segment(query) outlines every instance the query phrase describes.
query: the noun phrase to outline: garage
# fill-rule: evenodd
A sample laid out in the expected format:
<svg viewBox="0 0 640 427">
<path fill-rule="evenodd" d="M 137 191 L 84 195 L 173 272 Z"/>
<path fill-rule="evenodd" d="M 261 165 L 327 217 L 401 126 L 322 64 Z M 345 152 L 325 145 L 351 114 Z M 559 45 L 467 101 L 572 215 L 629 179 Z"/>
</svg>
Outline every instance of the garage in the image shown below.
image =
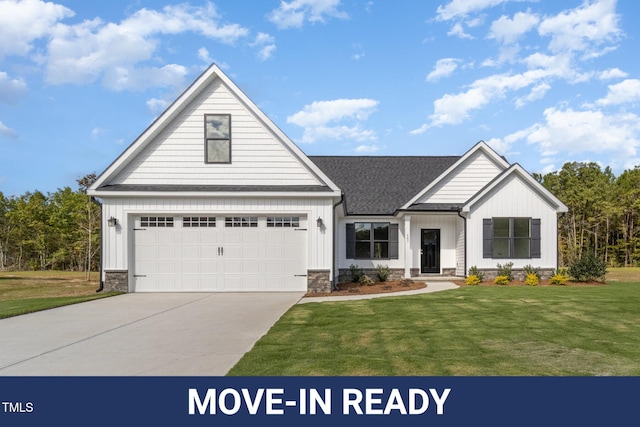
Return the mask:
<svg viewBox="0 0 640 427">
<path fill-rule="evenodd" d="M 158 214 L 137 216 L 134 220 L 134 256 L 131 292 L 200 292 L 285 291 L 305 291 L 307 287 L 307 220 L 305 216 L 280 215 L 259 216 L 237 215 L 199 215 L 176 215 Z"/>
</svg>

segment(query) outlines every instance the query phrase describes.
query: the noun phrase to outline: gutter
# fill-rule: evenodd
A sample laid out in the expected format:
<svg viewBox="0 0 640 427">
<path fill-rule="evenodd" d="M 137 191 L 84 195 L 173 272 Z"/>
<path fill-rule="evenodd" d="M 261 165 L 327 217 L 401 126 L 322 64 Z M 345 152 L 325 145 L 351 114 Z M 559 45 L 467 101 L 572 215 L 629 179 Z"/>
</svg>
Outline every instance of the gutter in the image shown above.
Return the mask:
<svg viewBox="0 0 640 427">
<path fill-rule="evenodd" d="M 465 216 L 461 215 L 462 208 L 457 208 L 456 212 L 459 217 L 463 219 L 464 225 L 464 276 L 465 278 L 467 274 L 467 219 Z"/>
<path fill-rule="evenodd" d="M 344 192 L 341 192 L 341 196 L 339 201 L 333 205 L 333 213 L 332 211 L 333 219 L 333 226 L 332 247 L 333 269 L 334 277 L 332 277 L 332 283 L 331 287 L 332 291 L 338 290 L 337 281 L 336 277 L 339 277 L 339 269 L 337 264 L 336 249 L 337 241 L 336 237 L 336 233 L 340 231 L 337 228 L 337 219 L 336 208 L 344 202 Z"/>
<path fill-rule="evenodd" d="M 99 277 L 100 283 L 99 287 L 96 291 L 96 294 L 104 290 L 103 272 L 104 252 L 103 247 L 104 249 L 104 243 L 103 232 L 104 234 L 103 225 L 103 215 L 104 205 L 100 202 L 100 258 Z M 98 203 L 96 199 L 92 195 L 92 200 L 97 203 Z"/>
</svg>

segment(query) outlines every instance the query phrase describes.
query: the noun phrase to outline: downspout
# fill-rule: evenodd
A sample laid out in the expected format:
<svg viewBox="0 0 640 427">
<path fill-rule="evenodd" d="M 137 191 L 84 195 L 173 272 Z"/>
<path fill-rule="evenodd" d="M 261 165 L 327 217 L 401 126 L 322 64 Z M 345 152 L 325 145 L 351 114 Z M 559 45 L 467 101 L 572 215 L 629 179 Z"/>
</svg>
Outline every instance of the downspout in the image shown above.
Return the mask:
<svg viewBox="0 0 640 427">
<path fill-rule="evenodd" d="M 458 208 L 456 211 L 458 216 L 463 219 L 464 225 L 464 277 L 466 277 L 467 271 L 467 219 L 465 216 L 461 215 L 462 208 Z"/>
<path fill-rule="evenodd" d="M 331 284 L 332 291 L 338 290 L 337 277 L 339 277 L 339 271 L 337 263 L 336 249 L 337 245 L 336 233 L 340 233 L 337 227 L 337 218 L 336 209 L 339 205 L 343 203 L 344 199 L 344 192 L 341 192 L 341 196 L 339 201 L 333 205 L 333 213 L 332 211 L 333 219 L 333 226 L 332 247 L 333 269 L 332 286 Z"/>
<path fill-rule="evenodd" d="M 104 290 L 103 272 L 104 253 L 103 249 L 104 245 L 103 230 L 103 213 L 104 205 L 100 202 L 100 258 L 99 277 L 100 283 L 99 287 L 96 291 L 96 294 Z M 97 201 L 96 199 L 92 197 L 92 200 Z"/>
</svg>

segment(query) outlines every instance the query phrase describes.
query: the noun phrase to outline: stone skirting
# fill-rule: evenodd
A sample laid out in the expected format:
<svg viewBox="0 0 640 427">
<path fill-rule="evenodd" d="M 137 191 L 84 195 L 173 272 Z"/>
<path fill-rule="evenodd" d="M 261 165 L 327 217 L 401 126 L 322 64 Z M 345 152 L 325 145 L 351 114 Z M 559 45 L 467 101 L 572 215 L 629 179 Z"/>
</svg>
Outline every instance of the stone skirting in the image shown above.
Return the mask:
<svg viewBox="0 0 640 427">
<path fill-rule="evenodd" d="M 104 290 L 106 292 L 129 292 L 128 283 L 128 270 L 111 270 L 109 271 L 105 271 Z"/>
<path fill-rule="evenodd" d="M 489 281 L 493 281 L 498 274 L 498 269 L 480 269 L 478 270 L 484 273 L 484 280 Z M 525 272 L 521 269 L 512 269 L 512 275 L 514 280 L 518 280 L 525 281 L 526 276 Z M 539 271 L 539 275 L 541 280 L 549 279 L 553 275 L 554 271 L 553 269 L 542 269 L 542 267 Z"/>
<path fill-rule="evenodd" d="M 437 276 L 455 277 L 456 275 L 456 268 L 442 268 L 442 274 L 432 273 Z M 411 277 L 416 277 L 423 276 L 423 274 L 421 273 L 419 268 L 412 268 L 411 267 L 410 272 Z"/>
<path fill-rule="evenodd" d="M 344 269 L 339 269 L 338 283 L 350 282 L 352 281 L 351 270 L 342 268 Z M 388 280 L 400 280 L 404 278 L 404 268 L 396 268 L 394 269 L 390 269 Z M 363 274 L 371 278 L 372 280 L 377 281 L 376 268 L 363 268 Z"/>
<path fill-rule="evenodd" d="M 331 292 L 332 286 L 330 274 L 330 270 L 307 270 L 307 291 L 310 293 L 326 293 Z"/>
</svg>

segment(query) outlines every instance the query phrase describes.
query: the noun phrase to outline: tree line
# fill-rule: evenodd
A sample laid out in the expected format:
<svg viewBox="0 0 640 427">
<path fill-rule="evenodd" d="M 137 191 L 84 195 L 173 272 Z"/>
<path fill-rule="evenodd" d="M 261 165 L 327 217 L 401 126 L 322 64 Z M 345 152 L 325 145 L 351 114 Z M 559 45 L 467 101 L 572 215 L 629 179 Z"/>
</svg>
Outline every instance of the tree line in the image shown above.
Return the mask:
<svg viewBox="0 0 640 427">
<path fill-rule="evenodd" d="M 571 162 L 564 165 L 561 170 L 543 175 L 534 173 L 534 178 L 568 206 L 568 212 L 560 215 L 558 228 L 559 264 L 565 267 L 588 252 L 605 261 L 608 266 L 640 266 L 640 166 L 625 171 L 616 177 L 609 167 L 602 169 L 598 164 L 591 162 Z M 54 269 L 90 272 L 99 269 L 100 257 L 100 204 L 85 193 L 96 178 L 94 173 L 77 180 L 77 190 L 66 187 L 47 194 L 38 191 L 28 192 L 20 196 L 5 197 L 0 191 L 0 271 L 11 270 L 37 270 Z"/>
<path fill-rule="evenodd" d="M 100 235 L 100 205 L 85 192 L 96 178 L 94 173 L 77 180 L 78 187 L 75 191 L 68 187 L 59 189 L 54 193 L 44 194 L 40 191 L 28 192 L 20 196 L 5 196 L 0 191 L 0 271 L 13 270 L 45 270 L 49 269 L 90 272 L 99 269 Z"/>
<path fill-rule="evenodd" d="M 626 170 L 616 177 L 609 167 L 602 168 L 595 162 L 572 162 L 564 164 L 561 170 L 543 175 L 535 174 L 537 180 L 568 206 L 569 210 L 559 218 L 558 236 L 560 264 L 565 266 L 589 253 L 602 260 L 609 266 L 640 266 L 640 166 Z"/>
</svg>

